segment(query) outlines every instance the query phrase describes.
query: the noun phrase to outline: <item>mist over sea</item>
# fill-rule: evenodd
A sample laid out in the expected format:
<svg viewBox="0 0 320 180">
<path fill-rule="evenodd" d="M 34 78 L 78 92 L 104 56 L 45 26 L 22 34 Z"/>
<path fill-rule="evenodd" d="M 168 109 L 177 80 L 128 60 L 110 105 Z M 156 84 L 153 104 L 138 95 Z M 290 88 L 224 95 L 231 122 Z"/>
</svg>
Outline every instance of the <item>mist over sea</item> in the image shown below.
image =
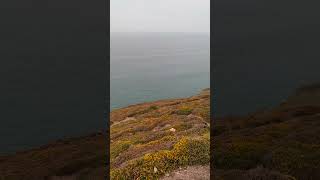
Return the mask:
<svg viewBox="0 0 320 180">
<path fill-rule="evenodd" d="M 210 86 L 210 38 L 209 34 L 199 33 L 111 33 L 111 50 L 110 54 L 111 58 L 111 80 L 110 84 L 111 92 L 111 109 L 125 107 L 129 105 L 163 99 L 188 97 L 197 94 L 201 90 Z"/>
</svg>

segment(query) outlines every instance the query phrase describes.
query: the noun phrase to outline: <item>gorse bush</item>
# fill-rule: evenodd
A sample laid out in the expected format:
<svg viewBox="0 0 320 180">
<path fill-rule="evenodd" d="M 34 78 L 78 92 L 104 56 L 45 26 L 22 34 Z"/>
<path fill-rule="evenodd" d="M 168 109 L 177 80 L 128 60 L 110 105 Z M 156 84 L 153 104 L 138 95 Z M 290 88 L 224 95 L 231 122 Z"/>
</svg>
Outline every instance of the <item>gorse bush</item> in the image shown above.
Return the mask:
<svg viewBox="0 0 320 180">
<path fill-rule="evenodd" d="M 150 110 L 155 110 L 160 109 L 158 107 L 153 105 L 154 106 L 150 106 L 149 109 Z"/>
<path fill-rule="evenodd" d="M 133 112 L 127 116 L 129 117 L 133 117 L 137 115 L 140 115 L 151 112 L 152 111 L 159 109 L 159 107 L 157 106 L 153 106 L 155 105 L 151 106 L 149 108 L 139 111 Z"/>
<path fill-rule="evenodd" d="M 192 108 L 185 106 L 182 107 L 176 111 L 175 110 L 175 114 L 180 115 L 188 115 L 192 113 L 193 112 Z"/>
<path fill-rule="evenodd" d="M 194 165 L 201 164 L 205 164 L 209 163 L 210 157 L 209 153 L 210 151 L 210 143 L 208 138 L 202 137 L 197 137 L 195 138 L 183 138 L 175 144 L 172 150 L 164 150 L 153 153 L 147 154 L 137 160 L 130 161 L 124 168 L 114 169 L 111 173 L 111 179 L 114 180 L 152 179 L 159 178 L 167 172 L 169 172 L 182 166 Z"/>
<path fill-rule="evenodd" d="M 113 147 L 110 151 L 110 156 L 111 160 L 115 158 L 117 156 L 122 152 L 126 150 L 130 147 L 131 143 L 130 141 L 119 141 L 119 142 L 112 144 L 112 148 Z"/>
</svg>

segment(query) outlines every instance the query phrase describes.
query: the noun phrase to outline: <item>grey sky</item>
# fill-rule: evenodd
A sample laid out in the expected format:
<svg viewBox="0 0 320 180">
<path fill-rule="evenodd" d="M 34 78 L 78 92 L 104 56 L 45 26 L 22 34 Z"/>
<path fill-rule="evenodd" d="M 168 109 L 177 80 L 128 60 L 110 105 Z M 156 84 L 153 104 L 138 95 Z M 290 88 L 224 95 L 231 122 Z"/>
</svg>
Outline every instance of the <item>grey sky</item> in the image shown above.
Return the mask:
<svg viewBox="0 0 320 180">
<path fill-rule="evenodd" d="M 210 32 L 210 0 L 110 0 L 111 5 L 110 9 L 111 13 L 111 32 Z"/>
</svg>

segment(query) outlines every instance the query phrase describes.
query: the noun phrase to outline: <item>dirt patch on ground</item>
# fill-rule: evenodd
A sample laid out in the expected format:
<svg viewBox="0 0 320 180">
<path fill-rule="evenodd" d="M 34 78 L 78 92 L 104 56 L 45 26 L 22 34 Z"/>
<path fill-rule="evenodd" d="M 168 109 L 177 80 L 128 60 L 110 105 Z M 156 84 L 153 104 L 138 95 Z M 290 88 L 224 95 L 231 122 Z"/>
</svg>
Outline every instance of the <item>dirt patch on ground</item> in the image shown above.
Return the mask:
<svg viewBox="0 0 320 180">
<path fill-rule="evenodd" d="M 180 169 L 175 171 L 170 174 L 168 174 L 163 178 L 160 180 L 210 180 L 210 167 L 208 166 L 188 166 L 190 167 Z"/>
</svg>

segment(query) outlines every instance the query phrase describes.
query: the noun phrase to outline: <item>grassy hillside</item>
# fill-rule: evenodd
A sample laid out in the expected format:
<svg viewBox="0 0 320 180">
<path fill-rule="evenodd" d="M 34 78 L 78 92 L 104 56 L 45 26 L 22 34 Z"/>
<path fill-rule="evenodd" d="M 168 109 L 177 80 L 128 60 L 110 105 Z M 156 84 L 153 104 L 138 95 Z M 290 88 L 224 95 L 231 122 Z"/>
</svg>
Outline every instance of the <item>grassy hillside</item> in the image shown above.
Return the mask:
<svg viewBox="0 0 320 180">
<path fill-rule="evenodd" d="M 142 178 L 155 178 L 183 166 L 209 163 L 209 91 L 205 90 L 199 95 L 188 98 L 168 100 L 140 104 L 117 110 L 111 113 L 111 157 L 112 179 L 125 179 L 130 180 L 138 177 Z M 8 156 L 0 157 L 0 180 L 106 180 L 106 151 L 107 145 L 105 133 L 96 133 L 89 136 L 60 140 L 45 146 Z"/>
<path fill-rule="evenodd" d="M 285 102 L 270 111 L 254 113 L 244 117 L 229 117 L 217 119 L 214 125 L 213 143 L 214 147 L 213 162 L 216 169 L 216 179 L 223 180 L 232 180 L 236 177 L 239 179 L 259 179 L 263 180 L 274 179 L 280 179 L 315 180 L 320 178 L 320 88 L 317 86 L 309 86 L 300 89 Z"/>
<path fill-rule="evenodd" d="M 111 150 L 110 154 L 111 162 L 111 179 L 115 180 L 148 179 L 160 179 L 173 171 L 177 172 L 186 167 L 198 167 L 202 165 L 208 166 L 210 141 L 214 149 L 213 157 L 211 161 L 215 168 L 214 175 L 216 180 L 320 180 L 320 88 L 316 86 L 309 86 L 300 89 L 279 106 L 267 111 L 256 112 L 242 117 L 227 117 L 215 119 L 213 138 L 210 139 L 209 101 L 210 97 L 209 90 L 203 91 L 198 95 L 187 98 L 166 100 L 135 105 L 113 111 L 111 115 Z M 105 159 L 105 150 L 107 142 L 103 133 L 97 133 L 90 136 L 80 138 L 61 140 L 40 148 L 5 157 L 0 157 L 0 180 L 32 180 L 37 179 L 60 180 L 64 179 L 73 180 L 96 180 L 105 179 L 106 164 Z"/>
<path fill-rule="evenodd" d="M 205 90 L 199 95 L 184 99 L 166 100 L 136 105 L 121 109 L 112 112 L 111 117 L 112 121 L 111 130 L 111 179 L 125 179 L 129 180 L 134 179 L 156 179 L 180 167 L 193 165 L 208 164 L 210 159 L 209 154 L 210 149 L 209 132 L 210 131 L 209 116 L 210 108 L 209 103 L 210 95 L 209 90 Z"/>
</svg>

